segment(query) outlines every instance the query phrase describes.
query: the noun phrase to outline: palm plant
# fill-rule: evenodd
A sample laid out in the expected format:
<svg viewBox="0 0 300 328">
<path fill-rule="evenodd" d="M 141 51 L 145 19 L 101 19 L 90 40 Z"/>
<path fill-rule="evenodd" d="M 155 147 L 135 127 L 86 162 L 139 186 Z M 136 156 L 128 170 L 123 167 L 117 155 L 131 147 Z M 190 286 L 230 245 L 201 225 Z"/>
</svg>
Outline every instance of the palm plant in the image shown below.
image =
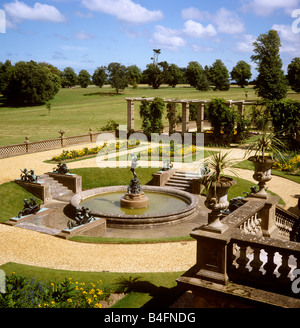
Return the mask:
<svg viewBox="0 0 300 328">
<path fill-rule="evenodd" d="M 209 173 L 208 174 L 204 176 L 204 183 L 207 182 L 219 182 L 221 181 L 221 178 L 224 173 L 225 169 L 227 169 L 227 170 L 235 175 L 237 175 L 235 171 L 232 167 L 236 164 L 236 159 L 229 158 L 230 152 L 222 153 L 221 151 L 217 153 L 216 153 L 209 157 L 205 160 L 209 169 Z"/>
<path fill-rule="evenodd" d="M 259 136 L 256 140 L 251 143 L 248 148 L 245 155 L 249 155 L 253 150 L 255 152 L 253 156 L 251 156 L 253 160 L 257 161 L 261 161 L 263 162 L 268 158 L 272 157 L 271 158 L 273 161 L 274 155 L 275 154 L 281 156 L 279 157 L 284 157 L 281 153 L 281 149 L 284 149 L 285 145 L 284 144 L 281 140 L 276 137 L 275 133 L 269 133 L 271 134 L 264 133 L 263 134 Z"/>
</svg>

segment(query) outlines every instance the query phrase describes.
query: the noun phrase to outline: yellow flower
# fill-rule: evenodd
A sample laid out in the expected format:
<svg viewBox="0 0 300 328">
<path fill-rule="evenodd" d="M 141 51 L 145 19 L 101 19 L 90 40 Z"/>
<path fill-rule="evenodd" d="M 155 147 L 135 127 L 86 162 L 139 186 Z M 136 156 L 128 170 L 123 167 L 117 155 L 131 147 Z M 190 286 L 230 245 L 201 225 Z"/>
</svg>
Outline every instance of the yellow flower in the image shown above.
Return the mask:
<svg viewBox="0 0 300 328">
<path fill-rule="evenodd" d="M 97 303 L 93 306 L 96 308 L 102 308 L 102 304 L 101 303 Z"/>
<path fill-rule="evenodd" d="M 72 299 L 68 298 L 70 299 L 67 299 L 67 302 L 72 303 Z"/>
</svg>

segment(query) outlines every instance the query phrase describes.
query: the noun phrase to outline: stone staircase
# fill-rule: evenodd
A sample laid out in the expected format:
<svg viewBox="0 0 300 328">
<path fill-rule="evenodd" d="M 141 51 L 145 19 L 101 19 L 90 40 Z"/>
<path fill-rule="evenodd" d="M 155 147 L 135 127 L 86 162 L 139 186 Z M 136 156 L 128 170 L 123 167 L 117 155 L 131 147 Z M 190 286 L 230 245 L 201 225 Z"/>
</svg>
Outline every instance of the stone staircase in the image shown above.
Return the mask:
<svg viewBox="0 0 300 328">
<path fill-rule="evenodd" d="M 38 177 L 38 182 L 42 183 L 48 186 L 49 186 L 49 188 L 51 199 L 66 201 L 69 201 L 72 195 L 74 195 L 74 194 L 71 190 L 64 186 L 56 180 L 48 175 L 47 173 L 46 173 Z"/>
<path fill-rule="evenodd" d="M 165 185 L 166 186 L 174 188 L 185 191 L 192 192 L 192 180 L 200 177 L 202 176 L 195 172 L 176 171 L 168 180 Z"/>
</svg>

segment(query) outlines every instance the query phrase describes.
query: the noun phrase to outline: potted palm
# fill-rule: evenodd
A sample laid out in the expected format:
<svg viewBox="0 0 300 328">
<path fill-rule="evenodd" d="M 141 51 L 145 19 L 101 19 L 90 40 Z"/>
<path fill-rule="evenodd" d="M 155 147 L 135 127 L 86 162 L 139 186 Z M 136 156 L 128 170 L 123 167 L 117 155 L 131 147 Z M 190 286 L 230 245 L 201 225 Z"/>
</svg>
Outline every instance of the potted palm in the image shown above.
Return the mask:
<svg viewBox="0 0 300 328">
<path fill-rule="evenodd" d="M 254 180 L 258 181 L 258 185 L 259 189 L 255 193 L 251 193 L 251 196 L 262 198 L 268 198 L 268 195 L 266 191 L 266 182 L 270 181 L 272 177 L 271 174 L 271 167 L 273 166 L 275 155 L 277 155 L 283 158 L 283 157 L 280 151 L 282 149 L 285 147 L 284 143 L 276 137 L 274 133 L 266 134 L 268 133 L 263 133 L 254 141 L 250 144 L 247 150 L 245 155 L 252 155 L 247 159 L 252 162 L 254 166 L 254 172 L 253 176 Z"/>
<path fill-rule="evenodd" d="M 229 158 L 229 152 L 223 153 L 219 152 L 214 154 L 205 161 L 209 169 L 209 173 L 203 176 L 201 183 L 205 186 L 206 190 L 206 199 L 204 203 L 206 207 L 210 209 L 211 211 L 208 216 L 208 224 L 205 229 L 216 231 L 221 233 L 227 228 L 221 223 L 220 218 L 222 215 L 222 210 L 226 210 L 229 205 L 227 198 L 229 188 L 237 183 L 233 178 L 224 176 L 224 170 L 226 169 L 236 175 L 232 167 L 237 161 Z"/>
</svg>

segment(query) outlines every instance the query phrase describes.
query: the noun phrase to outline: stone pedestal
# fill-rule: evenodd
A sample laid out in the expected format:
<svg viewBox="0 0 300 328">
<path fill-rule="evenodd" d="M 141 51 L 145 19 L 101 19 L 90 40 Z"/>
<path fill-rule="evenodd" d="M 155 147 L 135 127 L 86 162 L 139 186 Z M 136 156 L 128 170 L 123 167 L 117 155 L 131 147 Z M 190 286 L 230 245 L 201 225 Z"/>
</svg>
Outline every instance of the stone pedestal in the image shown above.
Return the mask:
<svg viewBox="0 0 300 328">
<path fill-rule="evenodd" d="M 125 194 L 120 200 L 120 206 L 124 208 L 135 209 L 140 208 L 144 208 L 148 207 L 149 203 L 149 201 L 148 196 L 147 198 L 143 192 L 138 194 L 126 193 Z"/>
</svg>

